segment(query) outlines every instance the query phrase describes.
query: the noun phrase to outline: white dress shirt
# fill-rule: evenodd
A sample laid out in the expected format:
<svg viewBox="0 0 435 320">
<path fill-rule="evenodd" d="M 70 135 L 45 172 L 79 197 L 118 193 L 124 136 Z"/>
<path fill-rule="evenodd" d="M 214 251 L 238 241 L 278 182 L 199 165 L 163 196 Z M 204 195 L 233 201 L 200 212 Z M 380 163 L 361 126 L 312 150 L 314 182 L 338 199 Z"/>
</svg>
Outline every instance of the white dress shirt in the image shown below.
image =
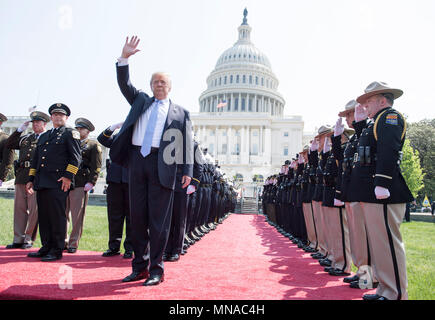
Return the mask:
<svg viewBox="0 0 435 320">
<path fill-rule="evenodd" d="M 170 104 L 169 99 L 164 99 L 166 100 L 161 100 L 161 104 L 159 106 L 158 113 L 151 146 L 158 148 L 160 143 L 166 121 Z M 132 141 L 132 145 L 138 146 L 142 146 L 143 140 L 145 136 L 147 124 L 150 117 L 151 111 L 157 102 L 153 102 L 153 104 L 148 108 L 146 112 L 142 114 L 136 122 L 133 130 Z M 128 59 L 120 57 L 118 60 L 118 66 L 123 66 L 128 65 Z"/>
</svg>

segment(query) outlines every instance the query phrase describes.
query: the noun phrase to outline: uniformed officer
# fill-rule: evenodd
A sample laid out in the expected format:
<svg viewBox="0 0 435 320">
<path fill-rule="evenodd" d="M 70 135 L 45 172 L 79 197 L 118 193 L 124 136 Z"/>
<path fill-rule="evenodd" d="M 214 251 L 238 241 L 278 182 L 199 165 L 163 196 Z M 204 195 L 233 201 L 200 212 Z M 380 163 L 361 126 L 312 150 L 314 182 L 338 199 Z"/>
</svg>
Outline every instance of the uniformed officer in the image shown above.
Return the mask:
<svg viewBox="0 0 435 320">
<path fill-rule="evenodd" d="M 317 252 L 317 235 L 316 226 L 314 222 L 314 218 L 313 213 L 311 200 L 312 196 L 310 198 L 310 166 L 308 162 L 308 157 L 309 147 L 308 145 L 303 147 L 303 151 L 299 153 L 298 164 L 299 166 L 303 166 L 302 176 L 300 181 L 301 187 L 301 195 L 302 207 L 307 231 L 308 245 L 304 247 L 304 251 L 308 252 L 313 253 Z"/>
<path fill-rule="evenodd" d="M 177 176 L 174 194 L 174 200 L 173 211 L 171 219 L 171 224 L 170 231 L 163 259 L 165 261 L 173 262 L 179 260 L 181 254 L 183 249 L 183 244 L 186 227 L 188 209 L 190 196 L 194 194 L 200 183 L 202 178 L 202 167 L 203 157 L 197 140 L 195 138 L 194 143 L 194 159 L 193 176 L 187 190 L 182 188 L 182 175 L 181 168 L 177 168 Z"/>
<path fill-rule="evenodd" d="M 89 139 L 89 133 L 95 130 L 94 125 L 87 118 L 78 118 L 75 122 L 75 127 L 80 134 L 80 144 L 82 160 L 80 164 L 79 169 L 75 177 L 75 188 L 69 192 L 66 211 L 67 221 L 69 221 L 70 212 L 71 216 L 72 229 L 69 238 L 67 232 L 65 240 L 65 244 L 68 253 L 76 253 L 82 233 L 85 214 L 89 196 L 88 192 L 94 188 L 100 173 L 102 164 L 102 149 L 98 142 Z"/>
<path fill-rule="evenodd" d="M 343 202 L 334 202 L 336 192 L 338 173 L 339 173 L 337 160 L 331 150 L 331 141 L 330 136 L 334 132 L 330 132 L 325 139 L 323 151 L 324 156 L 327 157 L 323 173 L 323 182 L 324 184 L 322 202 L 322 208 L 325 219 L 326 227 L 327 231 L 326 235 L 329 251 L 331 252 L 332 260 L 331 267 L 324 268 L 330 275 L 337 276 L 350 275 L 351 267 L 349 236 L 349 231 L 346 213 Z"/>
<path fill-rule="evenodd" d="M 0 188 L 2 185 L 3 181 L 5 181 L 10 169 L 12 168 L 12 166 L 14 154 L 13 150 L 10 149 L 6 147 L 6 140 L 8 139 L 9 135 L 5 133 L 1 130 L 1 125 L 9 119 L 4 115 L 0 113 Z"/>
<path fill-rule="evenodd" d="M 352 288 L 366 289 L 368 285 L 368 281 L 374 282 L 373 287 L 377 282 L 374 278 L 370 263 L 371 262 L 366 229 L 360 201 L 350 201 L 352 192 L 358 197 L 359 181 L 351 181 L 352 164 L 357 148 L 358 140 L 362 132 L 366 125 L 366 118 L 358 122 L 355 121 L 355 108 L 358 104 L 356 100 L 351 100 L 346 105 L 343 111 L 338 114 L 339 118 L 334 129 L 334 135 L 332 138 L 332 151 L 339 164 L 339 172 L 336 187 L 335 201 L 344 203 L 348 220 L 351 255 L 354 265 L 358 268 L 355 276 L 344 278 L 343 281 L 349 283 Z M 349 128 L 354 129 L 354 133 L 347 132 L 342 121 L 343 116 Z M 347 135 L 349 138 L 348 142 L 343 143 L 342 138 Z"/>
<path fill-rule="evenodd" d="M 408 299 L 407 288 L 406 257 L 400 231 L 400 226 L 404 216 L 406 203 L 413 201 L 413 197 L 401 173 L 400 165 L 402 149 L 406 132 L 406 122 L 401 113 L 392 108 L 393 102 L 403 94 L 402 90 L 389 87 L 385 82 L 373 82 L 365 89 L 365 93 L 357 98 L 357 102 L 364 105 L 368 118 L 372 119 L 363 131 L 358 143 L 356 155 L 352 172 L 352 180 L 354 176 L 359 182 L 359 199 L 367 228 L 367 233 L 373 261 L 373 268 L 379 282 L 375 295 L 364 295 L 364 300 Z"/>
<path fill-rule="evenodd" d="M 125 228 L 124 253 L 123 258 L 128 259 L 133 258 L 133 248 L 131 240 L 130 212 L 129 195 L 129 176 L 128 169 L 108 159 L 106 161 L 106 181 L 108 185 L 106 191 L 109 236 L 108 249 L 101 256 L 108 257 L 119 255 L 124 227 L 125 221 Z M 122 127 L 123 122 L 110 126 L 99 135 L 97 139 L 105 148 L 110 148 L 116 136 L 114 132 Z"/>
<path fill-rule="evenodd" d="M 320 264 L 325 267 L 330 267 L 332 262 L 332 255 L 328 241 L 327 232 L 327 218 L 323 211 L 322 202 L 324 183 L 323 176 L 324 168 L 326 164 L 327 156 L 323 152 L 324 141 L 326 134 L 332 132 L 332 128 L 328 125 L 319 127 L 318 134 L 312 142 L 310 148 L 309 161 L 311 169 L 310 175 L 314 182 L 313 188 L 314 186 L 312 202 L 314 218 L 318 239 L 318 246 L 319 252 L 312 254 L 312 258 L 319 259 Z"/>
<path fill-rule="evenodd" d="M 31 195 L 26 192 L 26 183 L 28 183 L 30 166 L 36 147 L 39 138 L 46 130 L 46 124 L 50 121 L 50 117 L 44 113 L 39 111 L 35 111 L 30 114 L 30 120 L 23 123 L 8 139 L 6 143 L 7 147 L 14 150 L 19 150 L 19 156 L 14 165 L 15 169 L 15 185 L 14 208 L 14 236 L 13 243 L 5 247 L 8 249 L 19 248 L 26 249 L 31 248 L 32 244 L 36 237 L 37 231 L 38 215 L 36 197 L 36 193 Z M 33 133 L 23 134 L 31 121 Z"/>
<path fill-rule="evenodd" d="M 64 248 L 67 221 L 66 216 L 66 202 L 70 189 L 74 188 L 74 178 L 78 171 L 81 160 L 80 139 L 80 135 L 78 131 L 72 128 L 65 126 L 67 120 L 70 115 L 70 109 L 64 104 L 59 103 L 51 105 L 49 111 L 53 125 L 53 129 L 46 132 L 39 138 L 33 159 L 29 171 L 29 181 L 26 186 L 27 191 L 31 194 L 36 190 L 40 234 L 42 246 L 37 252 L 28 253 L 29 257 L 39 258 L 43 261 L 54 261 L 62 258 L 62 252 Z"/>
</svg>

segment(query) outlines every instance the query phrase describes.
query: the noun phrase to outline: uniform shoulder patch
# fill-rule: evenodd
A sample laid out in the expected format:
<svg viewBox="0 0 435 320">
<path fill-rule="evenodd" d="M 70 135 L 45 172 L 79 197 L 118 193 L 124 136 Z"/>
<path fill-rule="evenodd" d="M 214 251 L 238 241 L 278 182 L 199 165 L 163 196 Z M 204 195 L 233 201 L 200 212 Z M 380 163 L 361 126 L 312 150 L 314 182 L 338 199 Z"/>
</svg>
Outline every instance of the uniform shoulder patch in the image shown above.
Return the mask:
<svg viewBox="0 0 435 320">
<path fill-rule="evenodd" d="M 398 116 L 399 118 L 398 114 L 394 113 L 389 113 L 386 115 L 385 122 L 387 124 L 394 125 L 398 125 Z"/>
<path fill-rule="evenodd" d="M 78 131 L 74 129 L 74 130 L 71 131 L 72 137 L 75 139 L 80 140 L 80 133 Z"/>
</svg>

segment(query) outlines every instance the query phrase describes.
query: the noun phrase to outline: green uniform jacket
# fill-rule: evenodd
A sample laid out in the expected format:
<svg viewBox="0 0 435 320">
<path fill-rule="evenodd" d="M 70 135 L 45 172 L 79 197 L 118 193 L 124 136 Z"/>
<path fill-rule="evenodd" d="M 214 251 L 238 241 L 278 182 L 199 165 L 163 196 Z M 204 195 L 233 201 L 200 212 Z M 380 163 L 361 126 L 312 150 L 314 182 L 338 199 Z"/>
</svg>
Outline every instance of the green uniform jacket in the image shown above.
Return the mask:
<svg viewBox="0 0 435 320">
<path fill-rule="evenodd" d="M 37 142 L 36 133 L 30 133 L 22 136 L 22 132 L 15 131 L 7 140 L 6 144 L 9 149 L 19 150 L 19 155 L 17 163 L 15 165 L 15 184 L 26 184 L 29 179 L 29 172 L 32 160 L 36 149 Z"/>
<path fill-rule="evenodd" d="M 91 140 L 87 139 L 81 142 L 81 148 L 82 162 L 76 175 L 75 180 L 75 187 L 84 187 L 86 183 L 91 183 L 95 186 L 101 170 L 102 162 L 102 151 L 101 147 L 98 142 Z"/>
<path fill-rule="evenodd" d="M 9 136 L 5 133 L 4 132 L 0 132 L 0 180 L 5 181 L 7 175 L 8 175 L 9 171 L 12 167 L 12 165 L 14 157 L 14 151 L 11 149 L 7 148 L 6 143 Z"/>
</svg>

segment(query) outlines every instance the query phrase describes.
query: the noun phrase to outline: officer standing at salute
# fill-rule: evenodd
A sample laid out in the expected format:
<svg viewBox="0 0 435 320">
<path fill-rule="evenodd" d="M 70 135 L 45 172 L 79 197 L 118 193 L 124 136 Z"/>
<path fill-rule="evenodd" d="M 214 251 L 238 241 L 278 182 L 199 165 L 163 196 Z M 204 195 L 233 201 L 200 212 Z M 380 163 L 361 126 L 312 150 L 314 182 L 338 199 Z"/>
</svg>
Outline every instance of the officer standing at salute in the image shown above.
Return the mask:
<svg viewBox="0 0 435 320">
<path fill-rule="evenodd" d="M 32 244 L 36 237 L 37 231 L 38 215 L 36 198 L 36 194 L 30 195 L 26 193 L 26 183 L 28 183 L 30 166 L 36 147 L 40 135 L 44 133 L 46 129 L 46 124 L 50 122 L 50 118 L 46 113 L 35 111 L 30 114 L 30 121 L 25 122 L 10 136 L 6 142 L 7 148 L 12 149 L 19 150 L 19 154 L 18 159 L 15 164 L 15 187 L 14 210 L 14 236 L 13 243 L 6 246 L 6 249 L 20 248 L 25 249 L 31 248 Z M 31 121 L 33 133 L 22 135 Z"/>
<path fill-rule="evenodd" d="M 68 240 L 68 233 L 65 241 L 68 253 L 76 253 L 82 233 L 86 208 L 89 196 L 88 192 L 94 188 L 100 173 L 102 164 L 102 150 L 97 141 L 89 140 L 89 133 L 95 130 L 94 126 L 88 119 L 82 118 L 78 118 L 75 122 L 75 128 L 80 132 L 80 144 L 82 160 L 78 171 L 75 178 L 75 188 L 69 192 L 67 203 L 67 208 L 66 212 L 67 220 L 69 220 L 69 212 L 71 212 L 72 231 Z"/>
<path fill-rule="evenodd" d="M 375 295 L 363 295 L 364 300 L 399 300 L 408 298 L 407 288 L 406 257 L 400 231 L 400 225 L 404 217 L 406 203 L 413 201 L 413 197 L 401 173 L 400 167 L 401 155 L 406 132 L 406 122 L 403 116 L 396 110 L 392 108 L 393 102 L 403 94 L 403 90 L 391 88 L 384 82 L 373 82 L 365 90 L 365 94 L 361 95 L 356 101 L 364 105 L 368 118 L 372 119 L 362 133 L 357 146 L 357 156 L 351 176 L 359 181 L 359 197 L 366 226 L 373 262 L 373 268 L 379 282 Z"/>
<path fill-rule="evenodd" d="M 3 181 L 5 181 L 7 174 L 8 176 L 9 171 L 12 167 L 13 160 L 14 158 L 14 151 L 6 147 L 6 141 L 9 137 L 7 133 L 2 132 L 1 127 L 2 123 L 7 121 L 8 119 L 7 117 L 0 113 L 0 188 L 2 185 Z"/>
<path fill-rule="evenodd" d="M 65 126 L 67 120 L 70 115 L 70 109 L 64 104 L 58 103 L 52 105 L 49 110 L 53 124 L 53 129 L 44 133 L 39 139 L 29 172 L 29 181 L 26 186 L 27 191 L 31 194 L 36 190 L 39 224 L 42 247 L 36 252 L 29 253 L 28 257 L 39 258 L 43 261 L 53 261 L 61 259 L 64 246 L 67 222 L 66 217 L 66 202 L 70 189 L 74 188 L 74 178 L 78 171 L 78 168 L 81 161 L 80 138 L 79 132 L 72 128 Z"/>
<path fill-rule="evenodd" d="M 354 156 L 357 150 L 358 139 L 366 125 L 366 120 L 364 116 L 362 121 L 356 122 L 355 108 L 358 104 L 356 100 L 351 100 L 346 104 L 345 109 L 338 114 L 339 118 L 334 129 L 334 135 L 332 138 L 332 151 L 336 159 L 339 163 L 339 172 L 336 187 L 336 192 L 334 201 L 344 203 L 348 220 L 350 247 L 353 263 L 358 269 L 355 275 L 351 277 L 344 278 L 343 282 L 350 283 L 350 287 L 358 289 L 366 289 L 368 281 L 374 281 L 370 265 L 370 256 L 366 229 L 360 201 L 349 202 L 354 192 L 354 197 L 358 198 L 359 186 L 359 181 L 351 180 L 352 167 Z M 342 117 L 344 117 L 348 127 L 354 129 L 354 134 L 347 134 L 342 121 Z M 349 141 L 343 144 L 341 138 L 346 135 L 350 135 Z M 377 283 L 372 285 L 376 287 Z"/>
<path fill-rule="evenodd" d="M 125 220 L 126 236 L 124 242 L 124 253 L 123 258 L 128 259 L 133 258 L 133 247 L 131 241 L 130 211 L 129 196 L 129 176 L 128 169 L 108 159 L 106 161 L 106 181 L 108 185 L 106 192 L 108 219 L 109 238 L 108 245 L 109 249 L 102 254 L 103 257 L 119 256 Z M 110 148 L 115 137 L 114 132 L 122 127 L 123 122 L 110 126 L 99 135 L 97 139 L 105 148 Z"/>
</svg>

